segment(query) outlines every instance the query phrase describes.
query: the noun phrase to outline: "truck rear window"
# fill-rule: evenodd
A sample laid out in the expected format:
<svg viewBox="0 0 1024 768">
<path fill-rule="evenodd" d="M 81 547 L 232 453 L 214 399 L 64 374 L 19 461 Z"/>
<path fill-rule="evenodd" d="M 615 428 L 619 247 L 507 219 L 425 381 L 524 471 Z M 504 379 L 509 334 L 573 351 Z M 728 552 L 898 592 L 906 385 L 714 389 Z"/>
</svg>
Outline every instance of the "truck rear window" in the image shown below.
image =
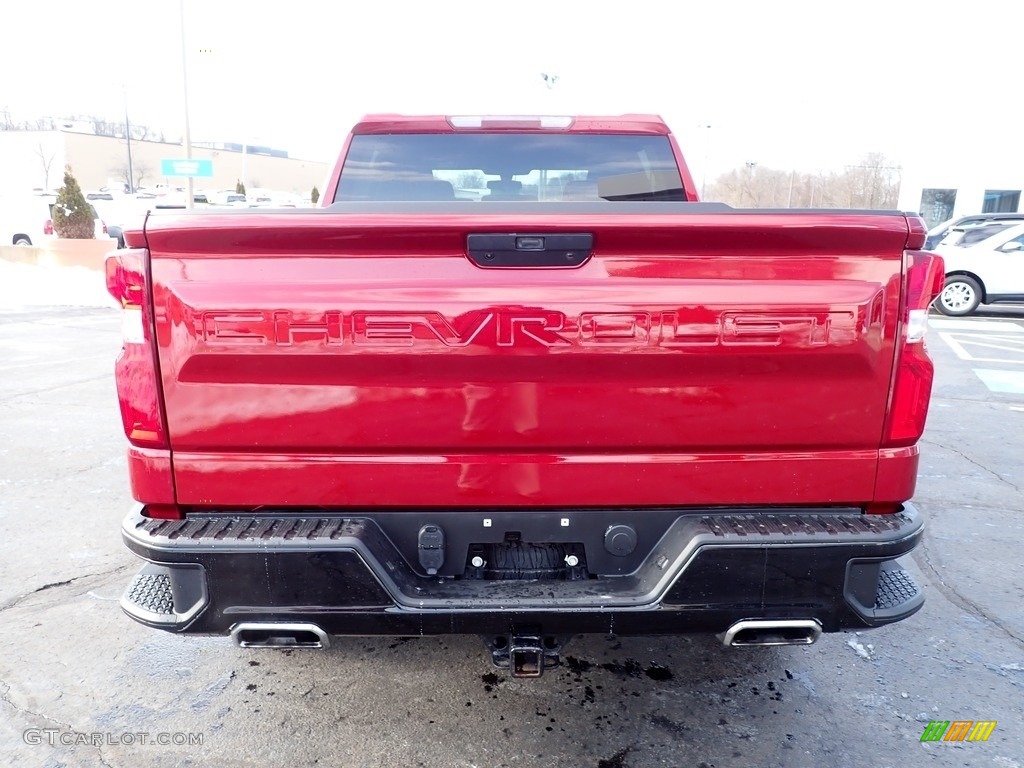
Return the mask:
<svg viewBox="0 0 1024 768">
<path fill-rule="evenodd" d="M 686 197 L 668 137 L 641 135 L 521 133 L 356 135 L 352 138 L 334 201 L 529 201 L 686 201 Z"/>
</svg>

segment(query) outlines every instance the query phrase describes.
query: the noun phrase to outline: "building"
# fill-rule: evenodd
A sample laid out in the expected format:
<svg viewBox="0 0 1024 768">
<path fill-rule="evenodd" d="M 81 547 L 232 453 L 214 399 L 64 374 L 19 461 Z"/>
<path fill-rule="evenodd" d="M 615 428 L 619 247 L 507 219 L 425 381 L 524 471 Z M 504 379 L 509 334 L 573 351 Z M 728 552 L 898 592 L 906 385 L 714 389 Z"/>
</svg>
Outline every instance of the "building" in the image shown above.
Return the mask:
<svg viewBox="0 0 1024 768">
<path fill-rule="evenodd" d="M 61 186 L 64 166 L 69 164 L 84 191 L 127 182 L 128 150 L 126 140 L 70 130 L 44 131 L 0 131 L 0 193 L 21 194 L 36 189 L 53 190 Z M 308 196 L 315 185 L 322 190 L 329 168 L 327 163 L 290 158 L 283 151 L 258 148 L 259 152 L 242 151 L 242 145 L 223 144 L 216 146 L 193 146 L 192 158 L 213 160 L 213 177 L 195 179 L 195 189 L 233 189 L 239 180 L 249 186 Z M 160 176 L 161 160 L 183 158 L 182 144 L 131 140 L 132 166 L 135 186 L 181 185 L 185 179 Z"/>
<path fill-rule="evenodd" d="M 930 227 L 952 218 L 984 212 L 1021 212 L 1021 199 L 1024 188 L 1024 154 L 1016 151 L 999 152 L 997 147 L 977 147 L 965 152 L 950 151 L 950 157 L 936 158 L 924 163 L 904 168 L 898 205 L 901 210 L 919 212 Z"/>
<path fill-rule="evenodd" d="M 288 151 L 258 145 L 246 144 L 234 142 L 192 142 L 193 148 L 200 147 L 206 148 L 239 152 L 244 152 L 250 155 L 263 155 L 286 158 L 288 157 Z"/>
</svg>

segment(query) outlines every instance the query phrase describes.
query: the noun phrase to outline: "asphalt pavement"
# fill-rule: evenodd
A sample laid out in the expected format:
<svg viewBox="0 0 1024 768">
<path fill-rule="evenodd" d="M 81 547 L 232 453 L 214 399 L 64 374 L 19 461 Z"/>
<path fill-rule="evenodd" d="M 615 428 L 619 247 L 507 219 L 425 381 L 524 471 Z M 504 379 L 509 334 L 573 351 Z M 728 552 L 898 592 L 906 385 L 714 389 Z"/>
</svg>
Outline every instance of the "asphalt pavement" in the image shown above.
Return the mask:
<svg viewBox="0 0 1024 768">
<path fill-rule="evenodd" d="M 12 766 L 388 766 L 564 766 L 600 768 L 655 766 L 970 766 L 1024 767 L 1024 415 L 1024 313 L 1001 310 L 950 323 L 942 318 L 928 339 L 939 370 L 915 500 L 929 520 L 925 541 L 905 563 L 927 592 L 922 612 L 900 624 L 858 634 L 827 635 L 812 647 L 728 650 L 710 638 L 579 638 L 566 649 L 564 666 L 530 682 L 493 669 L 477 637 L 339 639 L 326 652 L 238 650 L 226 638 L 181 638 L 145 628 L 122 615 L 117 600 L 138 564 L 120 542 L 119 525 L 131 502 L 111 364 L 120 345 L 119 317 L 113 310 L 53 308 L 0 312 L 0 762 Z M 988 742 L 922 742 L 920 736 L 930 720 L 997 721 Z"/>
</svg>

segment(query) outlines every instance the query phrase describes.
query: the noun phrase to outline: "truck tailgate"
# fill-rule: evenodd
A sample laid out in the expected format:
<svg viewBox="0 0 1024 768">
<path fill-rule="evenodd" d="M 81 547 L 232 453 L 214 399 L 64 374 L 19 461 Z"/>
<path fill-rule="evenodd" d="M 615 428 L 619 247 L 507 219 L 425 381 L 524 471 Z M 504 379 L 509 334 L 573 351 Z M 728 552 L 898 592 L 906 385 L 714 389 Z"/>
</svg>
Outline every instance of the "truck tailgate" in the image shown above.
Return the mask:
<svg viewBox="0 0 1024 768">
<path fill-rule="evenodd" d="M 897 335 L 907 220 L 899 214 L 721 212 L 608 214 L 356 214 L 313 211 L 151 217 L 147 223 L 159 363 L 178 503 L 196 505 L 373 506 L 618 506 L 867 503 L 873 499 Z M 592 233 L 594 254 L 579 268 L 482 269 L 467 258 L 467 236 L 474 233 Z"/>
</svg>

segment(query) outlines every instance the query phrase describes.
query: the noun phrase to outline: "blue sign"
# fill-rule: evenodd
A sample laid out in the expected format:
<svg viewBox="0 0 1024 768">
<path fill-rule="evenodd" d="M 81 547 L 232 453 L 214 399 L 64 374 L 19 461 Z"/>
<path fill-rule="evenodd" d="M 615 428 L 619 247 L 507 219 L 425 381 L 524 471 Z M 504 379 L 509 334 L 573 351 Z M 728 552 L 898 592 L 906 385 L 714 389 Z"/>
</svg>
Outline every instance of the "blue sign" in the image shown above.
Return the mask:
<svg viewBox="0 0 1024 768">
<path fill-rule="evenodd" d="M 161 159 L 161 175 L 168 177 L 174 176 L 183 177 L 213 177 L 213 162 L 209 159 Z"/>
</svg>

